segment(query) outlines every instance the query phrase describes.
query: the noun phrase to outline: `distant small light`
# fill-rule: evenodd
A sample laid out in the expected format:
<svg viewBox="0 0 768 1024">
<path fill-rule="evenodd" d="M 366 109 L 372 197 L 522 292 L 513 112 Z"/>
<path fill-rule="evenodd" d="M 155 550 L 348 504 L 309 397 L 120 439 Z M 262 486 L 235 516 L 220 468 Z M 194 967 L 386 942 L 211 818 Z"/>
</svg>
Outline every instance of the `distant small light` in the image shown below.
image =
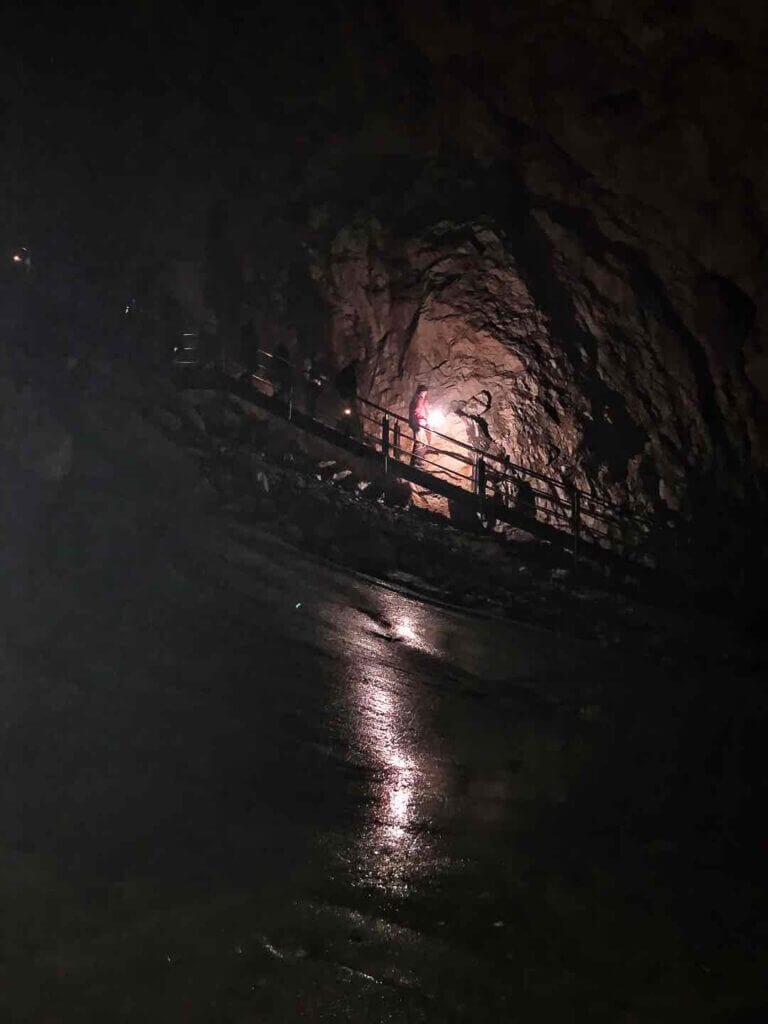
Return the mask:
<svg viewBox="0 0 768 1024">
<path fill-rule="evenodd" d="M 297 610 L 301 608 L 302 607 L 302 603 L 300 602 L 296 602 L 295 607 Z"/>
<path fill-rule="evenodd" d="M 16 262 L 22 262 L 23 258 L 20 254 L 16 253 L 13 256 L 13 261 Z"/>
<path fill-rule="evenodd" d="M 350 408 L 345 408 L 344 411 L 344 415 L 348 415 L 347 416 L 352 414 L 352 409 Z"/>
</svg>

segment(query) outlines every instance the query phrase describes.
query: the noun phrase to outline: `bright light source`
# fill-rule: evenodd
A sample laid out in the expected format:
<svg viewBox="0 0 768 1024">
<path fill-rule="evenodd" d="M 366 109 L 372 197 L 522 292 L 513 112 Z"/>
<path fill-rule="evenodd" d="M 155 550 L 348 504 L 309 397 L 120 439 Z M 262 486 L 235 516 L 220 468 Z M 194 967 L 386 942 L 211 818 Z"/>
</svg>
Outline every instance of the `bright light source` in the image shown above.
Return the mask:
<svg viewBox="0 0 768 1024">
<path fill-rule="evenodd" d="M 16 262 L 22 262 L 23 260 L 23 256 L 17 253 L 16 252 L 13 256 L 13 261 Z"/>
<path fill-rule="evenodd" d="M 444 424 L 446 416 L 444 412 L 440 409 L 435 408 L 435 409 L 430 410 L 428 417 L 428 423 L 430 428 L 437 430 L 441 429 Z"/>
<path fill-rule="evenodd" d="M 348 416 L 352 414 L 352 409 L 350 408 L 345 408 L 344 411 L 344 416 Z"/>
</svg>

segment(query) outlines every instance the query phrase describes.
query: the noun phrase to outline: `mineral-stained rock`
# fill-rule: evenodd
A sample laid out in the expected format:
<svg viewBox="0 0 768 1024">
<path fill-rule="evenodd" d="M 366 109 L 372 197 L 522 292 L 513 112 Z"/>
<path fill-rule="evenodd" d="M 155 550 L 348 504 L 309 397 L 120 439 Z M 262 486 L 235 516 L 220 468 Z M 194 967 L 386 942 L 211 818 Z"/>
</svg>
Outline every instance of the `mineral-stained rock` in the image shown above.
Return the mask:
<svg viewBox="0 0 768 1024">
<path fill-rule="evenodd" d="M 509 454 L 513 461 L 560 478 L 566 477 L 607 497 L 643 508 L 664 506 L 677 511 L 686 501 L 692 479 L 726 469 L 729 459 L 737 482 L 743 437 L 756 427 L 751 417 L 718 396 L 719 382 L 701 364 L 707 360 L 700 340 L 694 339 L 647 268 L 638 269 L 639 256 L 607 243 L 601 262 L 585 253 L 579 232 L 540 209 L 532 211 L 524 236 L 488 219 L 462 224 L 445 222 L 405 239 L 376 221 L 341 230 L 325 257 L 326 288 L 333 307 L 332 347 L 339 363 L 352 357 L 361 360 L 361 390 L 376 403 L 404 413 L 417 383 L 428 384 L 432 401 L 446 416 L 440 431 L 495 455 Z M 460 449 L 440 439 L 432 440 L 442 464 L 467 475 Z M 722 370 L 728 375 L 738 373 L 735 356 Z M 546 247 L 549 260 L 542 268 L 537 247 Z"/>
</svg>

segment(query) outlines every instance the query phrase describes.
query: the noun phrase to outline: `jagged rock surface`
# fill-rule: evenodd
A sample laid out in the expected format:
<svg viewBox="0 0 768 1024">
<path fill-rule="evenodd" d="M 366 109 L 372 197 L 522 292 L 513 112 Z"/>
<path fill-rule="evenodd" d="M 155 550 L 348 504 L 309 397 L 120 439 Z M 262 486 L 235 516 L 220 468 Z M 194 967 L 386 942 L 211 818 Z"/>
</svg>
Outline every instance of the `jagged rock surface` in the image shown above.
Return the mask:
<svg viewBox="0 0 768 1024">
<path fill-rule="evenodd" d="M 405 411 L 416 383 L 428 383 L 434 401 L 448 414 L 445 431 L 536 469 L 570 477 L 601 494 L 639 506 L 682 508 L 694 476 L 720 471 L 733 486 L 741 486 L 743 439 L 755 425 L 726 384 L 738 370 L 735 358 L 718 379 L 702 365 L 705 355 L 667 300 L 650 283 L 632 288 L 633 256 L 618 249 L 598 261 L 585 253 L 580 240 L 541 209 L 530 216 L 525 234 L 510 232 L 488 219 L 458 224 L 444 221 L 415 236 L 400 238 L 376 221 L 341 230 L 326 257 L 324 282 L 333 313 L 331 344 L 337 365 L 360 359 L 362 392 L 381 405 Z M 540 249 L 550 248 L 551 262 L 543 266 Z"/>
<path fill-rule="evenodd" d="M 715 4 L 670 7 L 554 2 L 461 9 L 443 3 L 407 5 L 399 15 L 399 42 L 390 34 L 380 67 L 410 47 L 400 73 L 415 75 L 409 101 L 372 116 L 363 129 L 320 147 L 304 181 L 314 276 L 330 309 L 329 346 L 338 367 L 360 358 L 363 394 L 404 411 L 416 382 L 427 381 L 451 416 L 447 428 L 537 469 L 570 476 L 597 493 L 667 517 L 676 513 L 718 531 L 737 508 L 740 521 L 766 496 L 766 249 L 768 203 L 763 172 L 766 138 L 759 67 L 766 13 L 732 12 Z"/>
</svg>

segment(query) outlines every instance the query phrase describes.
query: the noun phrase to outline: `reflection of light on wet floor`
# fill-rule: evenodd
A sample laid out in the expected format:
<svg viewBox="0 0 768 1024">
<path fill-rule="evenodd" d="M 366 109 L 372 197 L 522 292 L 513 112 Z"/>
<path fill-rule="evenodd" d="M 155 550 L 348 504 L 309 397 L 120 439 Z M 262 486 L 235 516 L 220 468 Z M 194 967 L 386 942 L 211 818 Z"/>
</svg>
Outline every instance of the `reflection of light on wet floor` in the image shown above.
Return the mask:
<svg viewBox="0 0 768 1024">
<path fill-rule="evenodd" d="M 404 618 L 395 623 L 393 630 L 394 635 L 400 639 L 411 642 L 417 641 L 418 636 L 411 622 L 408 618 Z"/>
<path fill-rule="evenodd" d="M 433 651 L 431 621 L 428 610 L 422 606 L 417 606 L 411 601 L 405 601 L 401 595 L 393 594 L 382 595 L 382 610 L 385 617 L 391 624 L 391 634 L 393 638 L 411 647 L 424 651 Z"/>
<path fill-rule="evenodd" d="M 391 680 L 369 676 L 355 684 L 354 699 L 359 738 L 374 770 L 372 789 L 373 804 L 370 825 L 364 832 L 360 851 L 363 880 L 392 892 L 404 892 L 417 869 L 423 850 L 423 839 L 415 830 L 414 800 L 420 776 L 418 761 L 407 731 L 412 716 L 402 697 L 398 695 Z"/>
<path fill-rule="evenodd" d="M 392 819 L 396 823 L 396 827 L 402 827 L 408 821 L 408 812 L 412 797 L 412 790 L 409 784 L 405 784 L 391 789 L 389 793 L 389 809 Z"/>
<path fill-rule="evenodd" d="M 405 894 L 413 882 L 434 868 L 436 832 L 431 826 L 434 809 L 443 807 L 444 765 L 436 757 L 428 721 L 430 706 L 420 685 L 422 670 L 420 661 L 413 661 L 413 652 L 433 653 L 433 628 L 429 610 L 394 592 L 381 591 L 363 607 L 328 607 L 325 616 L 345 668 L 340 722 L 349 722 L 353 730 L 351 762 L 365 765 L 366 794 L 363 818 L 354 846 L 353 860 L 358 884 L 377 887 L 391 895 Z"/>
</svg>

